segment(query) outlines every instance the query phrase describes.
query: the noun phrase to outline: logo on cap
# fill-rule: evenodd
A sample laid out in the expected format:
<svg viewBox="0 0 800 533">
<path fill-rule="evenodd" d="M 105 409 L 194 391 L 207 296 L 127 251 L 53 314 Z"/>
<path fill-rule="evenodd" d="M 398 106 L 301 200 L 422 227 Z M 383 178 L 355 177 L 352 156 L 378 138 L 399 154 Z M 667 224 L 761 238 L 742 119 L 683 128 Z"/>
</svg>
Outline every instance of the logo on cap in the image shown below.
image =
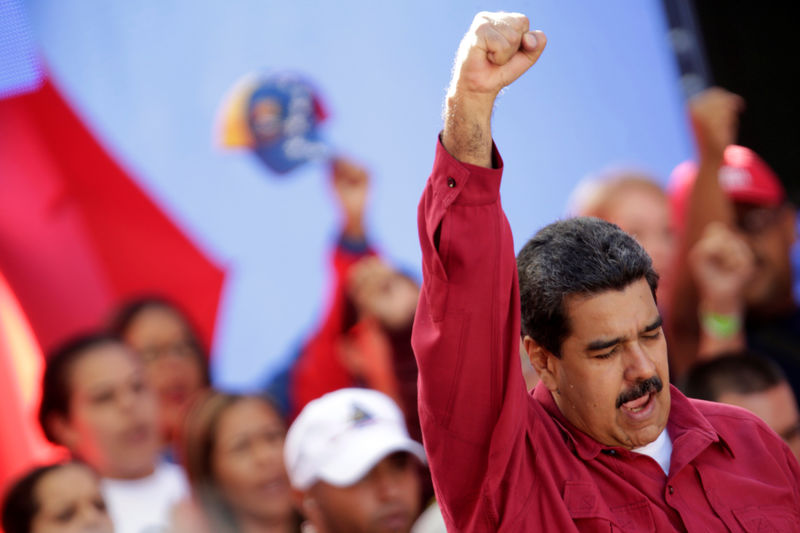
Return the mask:
<svg viewBox="0 0 800 533">
<path fill-rule="evenodd" d="M 749 187 L 752 185 L 753 180 L 751 174 L 746 169 L 729 166 L 723 166 L 719 172 L 719 180 L 724 189 L 730 190 L 731 189 L 739 189 Z"/>
<path fill-rule="evenodd" d="M 370 413 L 359 406 L 354 404 L 352 414 L 350 420 L 353 424 L 354 427 L 362 427 L 368 425 L 374 421 L 374 416 Z"/>
</svg>

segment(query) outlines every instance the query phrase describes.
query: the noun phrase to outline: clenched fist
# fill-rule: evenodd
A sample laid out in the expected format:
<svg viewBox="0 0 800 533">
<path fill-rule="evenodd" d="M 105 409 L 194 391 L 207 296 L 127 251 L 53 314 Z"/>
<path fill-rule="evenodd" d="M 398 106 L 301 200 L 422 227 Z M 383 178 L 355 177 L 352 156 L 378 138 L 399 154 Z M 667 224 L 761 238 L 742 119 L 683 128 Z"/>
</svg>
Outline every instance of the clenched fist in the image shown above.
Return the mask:
<svg viewBox="0 0 800 533">
<path fill-rule="evenodd" d="M 517 13 L 494 13 L 482 12 L 475 17 L 469 30 L 462 40 L 457 53 L 445 108 L 445 125 L 442 139 L 445 147 L 451 154 L 461 161 L 486 166 L 491 165 L 491 114 L 495 99 L 502 89 L 517 79 L 537 61 L 545 47 L 547 37 L 540 31 L 530 31 L 528 17 Z"/>
<path fill-rule="evenodd" d="M 724 151 L 727 146 L 735 143 L 738 131 L 739 115 L 744 108 L 744 100 L 739 96 L 718 87 L 712 87 L 693 97 L 689 103 L 689 107 L 692 124 L 699 150 L 702 155 L 721 158 Z"/>
<path fill-rule="evenodd" d="M 450 89 L 451 93 L 458 91 L 473 96 L 483 96 L 492 103 L 500 90 L 514 81 L 536 62 L 543 51 L 546 39 L 541 31 L 529 31 L 529 21 L 526 16 L 515 13 L 491 13 L 484 12 L 477 14 L 469 30 L 462 40 L 456 56 L 454 74 Z"/>
</svg>

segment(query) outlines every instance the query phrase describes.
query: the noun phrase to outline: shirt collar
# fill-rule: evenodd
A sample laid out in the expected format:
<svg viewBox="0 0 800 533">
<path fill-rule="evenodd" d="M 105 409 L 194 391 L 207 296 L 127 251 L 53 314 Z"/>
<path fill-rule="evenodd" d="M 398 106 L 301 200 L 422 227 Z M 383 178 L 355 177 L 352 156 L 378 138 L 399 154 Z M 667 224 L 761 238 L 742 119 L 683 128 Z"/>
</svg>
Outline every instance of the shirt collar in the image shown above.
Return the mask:
<svg viewBox="0 0 800 533">
<path fill-rule="evenodd" d="M 667 431 L 673 443 L 673 457 L 678 446 L 682 448 L 678 461 L 687 463 L 712 443 L 719 443 L 733 457 L 733 451 L 711 424 L 676 387 L 670 385 L 670 412 L 667 424 Z M 533 399 L 539 402 L 559 427 L 567 443 L 580 458 L 585 461 L 594 460 L 603 450 L 620 450 L 620 448 L 603 445 L 584 432 L 578 429 L 567 420 L 556 404 L 549 389 L 540 381 L 532 392 Z"/>
<path fill-rule="evenodd" d="M 688 463 L 702 451 L 712 444 L 716 444 L 732 456 L 735 457 L 734 451 L 706 417 L 693 405 L 691 401 L 676 388 L 671 385 L 671 409 L 667 426 L 668 432 L 673 442 L 673 462 Z M 684 465 L 678 464 L 678 469 Z M 680 448 L 676 454 L 677 447 Z"/>
</svg>

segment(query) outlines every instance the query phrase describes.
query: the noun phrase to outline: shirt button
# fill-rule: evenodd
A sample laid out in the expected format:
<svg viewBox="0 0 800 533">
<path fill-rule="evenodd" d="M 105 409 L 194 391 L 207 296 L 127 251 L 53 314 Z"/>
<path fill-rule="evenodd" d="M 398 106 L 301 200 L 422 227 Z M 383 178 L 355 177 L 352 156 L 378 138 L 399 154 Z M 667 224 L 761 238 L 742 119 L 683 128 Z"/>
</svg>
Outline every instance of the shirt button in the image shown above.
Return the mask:
<svg viewBox="0 0 800 533">
<path fill-rule="evenodd" d="M 674 492 L 674 488 L 671 484 L 668 488 L 669 494 L 673 494 Z"/>
<path fill-rule="evenodd" d="M 452 177 L 448 177 L 448 178 L 447 182 L 449 187 L 452 188 L 456 187 L 456 180 Z"/>
</svg>

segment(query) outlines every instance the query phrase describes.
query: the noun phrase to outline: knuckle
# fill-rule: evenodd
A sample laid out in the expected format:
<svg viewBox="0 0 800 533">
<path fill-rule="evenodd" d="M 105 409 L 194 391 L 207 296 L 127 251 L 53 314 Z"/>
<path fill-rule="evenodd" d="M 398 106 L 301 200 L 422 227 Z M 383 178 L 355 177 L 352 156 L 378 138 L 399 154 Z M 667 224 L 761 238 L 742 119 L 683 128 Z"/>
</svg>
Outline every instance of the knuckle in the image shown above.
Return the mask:
<svg viewBox="0 0 800 533">
<path fill-rule="evenodd" d="M 529 20 L 527 16 L 523 14 L 519 13 L 510 13 L 509 16 L 510 25 L 516 29 L 523 32 L 529 28 Z"/>
</svg>

